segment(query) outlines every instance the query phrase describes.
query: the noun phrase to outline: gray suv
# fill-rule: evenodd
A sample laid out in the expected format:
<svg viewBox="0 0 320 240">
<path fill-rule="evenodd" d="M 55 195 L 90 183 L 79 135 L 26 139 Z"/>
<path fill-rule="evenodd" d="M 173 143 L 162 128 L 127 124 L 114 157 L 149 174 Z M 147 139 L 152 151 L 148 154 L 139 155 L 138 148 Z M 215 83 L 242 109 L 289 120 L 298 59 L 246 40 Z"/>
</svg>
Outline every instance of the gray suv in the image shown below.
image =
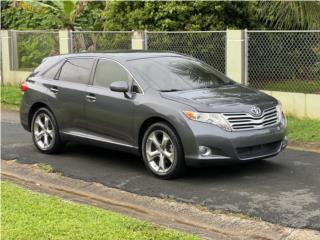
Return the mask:
<svg viewBox="0 0 320 240">
<path fill-rule="evenodd" d="M 194 58 L 174 53 L 158 52 L 118 52 L 114 53 L 75 54 L 55 56 L 47 58 L 41 63 L 20 87 L 24 93 L 20 109 L 21 123 L 26 130 L 31 131 L 34 144 L 38 150 L 44 153 L 54 153 L 62 149 L 63 145 L 69 141 L 78 141 L 141 155 L 148 170 L 156 176 L 165 179 L 176 177 L 185 171 L 186 166 L 195 166 L 218 160 L 233 159 L 243 161 L 262 159 L 276 155 L 287 146 L 286 121 L 279 102 L 271 96 L 236 83 L 210 66 Z"/>
</svg>

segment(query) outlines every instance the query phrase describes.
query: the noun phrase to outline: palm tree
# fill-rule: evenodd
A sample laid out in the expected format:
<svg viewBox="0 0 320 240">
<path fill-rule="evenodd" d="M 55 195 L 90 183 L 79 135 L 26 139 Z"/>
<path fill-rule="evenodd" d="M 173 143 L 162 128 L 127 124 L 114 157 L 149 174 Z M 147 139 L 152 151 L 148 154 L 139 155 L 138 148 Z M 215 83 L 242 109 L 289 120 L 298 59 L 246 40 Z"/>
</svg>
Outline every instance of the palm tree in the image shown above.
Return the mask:
<svg viewBox="0 0 320 240">
<path fill-rule="evenodd" d="M 32 0 L 28 0 L 29 3 L 36 7 L 40 7 L 50 9 L 63 19 L 63 27 L 67 29 L 74 30 L 75 30 L 76 24 L 75 22 L 76 18 L 81 12 L 85 7 L 89 1 L 72 0 L 54 1 L 46 1 Z"/>
<path fill-rule="evenodd" d="M 320 1 L 318 0 L 316 1 L 262 1 L 258 3 L 261 9 L 260 15 L 262 19 L 264 19 L 267 24 L 276 29 L 320 29 Z"/>
</svg>

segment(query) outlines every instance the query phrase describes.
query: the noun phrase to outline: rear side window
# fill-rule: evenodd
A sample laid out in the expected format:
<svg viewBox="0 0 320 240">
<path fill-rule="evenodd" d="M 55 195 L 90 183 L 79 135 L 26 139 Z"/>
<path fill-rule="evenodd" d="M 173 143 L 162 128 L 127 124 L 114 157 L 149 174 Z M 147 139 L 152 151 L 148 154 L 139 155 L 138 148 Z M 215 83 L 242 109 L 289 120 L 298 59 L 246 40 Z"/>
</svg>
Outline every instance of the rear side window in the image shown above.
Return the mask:
<svg viewBox="0 0 320 240">
<path fill-rule="evenodd" d="M 59 56 L 55 56 L 53 57 L 49 57 L 42 60 L 41 64 L 38 67 L 37 66 L 29 77 L 37 76 L 42 75 L 49 69 L 56 64 L 61 61 L 61 57 Z"/>
<path fill-rule="evenodd" d="M 112 82 L 119 81 L 125 81 L 129 83 L 129 85 L 131 84 L 132 80 L 132 79 L 129 73 L 119 64 L 113 61 L 109 60 L 99 60 L 99 61 L 96 68 L 94 79 L 94 85 L 105 87 L 109 87 Z"/>
<path fill-rule="evenodd" d="M 58 63 L 53 66 L 43 74 L 43 78 L 44 77 L 48 79 L 54 79 L 57 73 L 61 67 L 63 63 L 63 61 L 62 61 Z"/>
<path fill-rule="evenodd" d="M 59 80 L 60 80 L 79 83 L 88 84 L 91 70 L 92 67 L 94 62 L 94 59 L 90 58 L 79 58 L 75 59 L 67 59 L 65 63 L 63 65 L 60 73 Z"/>
</svg>

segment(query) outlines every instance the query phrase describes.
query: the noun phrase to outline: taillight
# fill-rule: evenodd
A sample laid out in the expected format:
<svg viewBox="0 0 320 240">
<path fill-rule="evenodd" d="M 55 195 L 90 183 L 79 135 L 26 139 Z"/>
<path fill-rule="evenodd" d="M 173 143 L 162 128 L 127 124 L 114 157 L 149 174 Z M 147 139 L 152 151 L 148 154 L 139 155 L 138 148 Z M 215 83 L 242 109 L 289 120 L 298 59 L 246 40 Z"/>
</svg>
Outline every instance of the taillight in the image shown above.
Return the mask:
<svg viewBox="0 0 320 240">
<path fill-rule="evenodd" d="M 26 92 L 27 90 L 27 84 L 26 83 L 22 83 L 21 86 L 21 90 L 22 92 Z"/>
</svg>

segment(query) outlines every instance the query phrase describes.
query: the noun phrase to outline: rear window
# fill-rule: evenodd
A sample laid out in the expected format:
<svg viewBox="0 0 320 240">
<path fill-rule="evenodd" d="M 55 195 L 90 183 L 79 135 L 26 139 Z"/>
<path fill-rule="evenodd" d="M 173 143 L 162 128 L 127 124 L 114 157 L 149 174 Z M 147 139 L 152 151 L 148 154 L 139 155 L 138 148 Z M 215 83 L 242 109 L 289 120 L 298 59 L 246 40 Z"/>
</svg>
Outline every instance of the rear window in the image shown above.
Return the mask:
<svg viewBox="0 0 320 240">
<path fill-rule="evenodd" d="M 30 76 L 30 77 L 34 76 L 38 76 L 43 74 L 49 70 L 47 69 L 49 69 L 54 66 L 59 62 L 61 61 L 61 57 L 57 56 L 53 57 L 50 57 L 43 59 L 42 63 L 36 68 L 34 70 Z"/>
<path fill-rule="evenodd" d="M 71 82 L 87 84 L 89 83 L 89 79 L 92 67 L 94 63 L 94 59 L 92 58 L 77 58 L 75 59 L 67 59 L 65 63 L 64 63 L 60 72 L 59 79 L 59 80 Z"/>
<path fill-rule="evenodd" d="M 48 79 L 55 79 L 55 77 L 57 73 L 60 69 L 63 64 L 64 61 L 60 61 L 62 62 L 57 63 L 44 73 L 43 76 L 44 77 Z"/>
</svg>

